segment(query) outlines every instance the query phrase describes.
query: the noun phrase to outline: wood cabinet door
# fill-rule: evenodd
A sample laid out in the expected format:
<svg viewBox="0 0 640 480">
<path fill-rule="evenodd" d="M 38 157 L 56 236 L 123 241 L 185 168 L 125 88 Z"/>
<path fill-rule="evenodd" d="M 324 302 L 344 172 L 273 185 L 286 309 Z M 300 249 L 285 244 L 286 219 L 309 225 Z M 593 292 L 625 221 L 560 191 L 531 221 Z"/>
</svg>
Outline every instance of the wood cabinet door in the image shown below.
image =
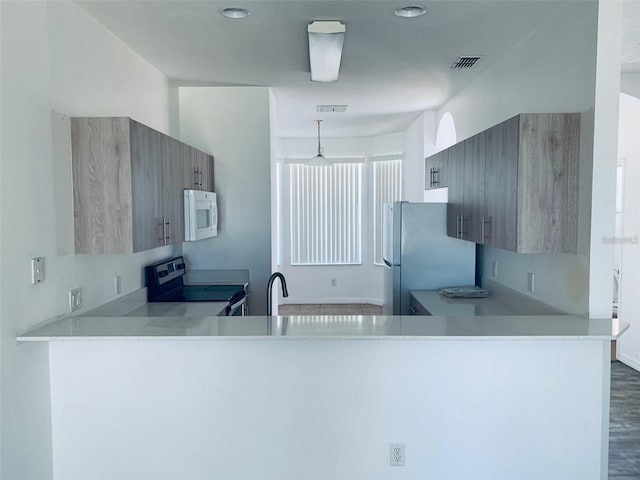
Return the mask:
<svg viewBox="0 0 640 480">
<path fill-rule="evenodd" d="M 164 235 L 162 195 L 162 163 L 163 135 L 156 131 L 132 120 L 130 132 L 131 136 L 132 199 L 133 223 L 133 251 L 137 252 L 154 248 L 164 245 Z"/>
<path fill-rule="evenodd" d="M 517 251 L 524 253 L 575 253 L 577 249 L 578 215 L 578 175 L 580 132 L 580 114 L 561 114 L 520 114 L 520 134 L 518 172 L 518 226 Z"/>
<path fill-rule="evenodd" d="M 463 198 L 462 221 L 462 238 L 480 244 L 484 243 L 485 229 L 484 223 L 485 219 L 484 205 L 485 203 L 485 158 L 486 136 L 485 131 L 466 140 L 464 150 Z"/>
<path fill-rule="evenodd" d="M 130 123 L 128 118 L 120 117 L 108 118 L 71 118 L 72 163 L 74 212 L 75 248 L 76 253 L 100 254 L 132 252 L 131 171 L 130 144 Z"/>
<path fill-rule="evenodd" d="M 461 218 L 463 213 L 464 187 L 464 155 L 465 143 L 461 142 L 449 148 L 446 172 L 448 191 L 447 216 L 447 235 L 456 238 L 461 238 L 462 231 L 461 224 Z"/>
<path fill-rule="evenodd" d="M 486 133 L 485 184 L 485 234 L 484 243 L 493 247 L 513 251 L 517 250 L 517 189 L 518 169 L 519 117 L 515 117 L 489 129 Z"/>
<path fill-rule="evenodd" d="M 196 154 L 197 150 L 187 145 L 182 144 L 183 170 L 183 187 L 186 189 L 195 190 L 199 190 L 198 160 Z"/>
<path fill-rule="evenodd" d="M 187 145 L 182 144 L 183 150 L 183 166 L 184 188 L 188 189 L 210 191 L 214 191 L 213 174 L 213 157 L 210 155 Z"/>
<path fill-rule="evenodd" d="M 214 186 L 214 171 L 213 156 L 202 152 L 201 177 L 202 189 L 206 191 L 213 192 L 215 191 Z"/>
<path fill-rule="evenodd" d="M 184 168 L 183 163 L 182 144 L 178 141 L 167 136 L 163 136 L 162 177 L 163 175 L 163 213 L 165 224 L 165 231 L 167 244 L 180 245 L 184 239 L 184 226 L 183 185 L 184 181 L 183 176 L 183 172 Z"/>
<path fill-rule="evenodd" d="M 446 173 L 445 172 L 449 153 L 448 150 L 444 150 L 425 159 L 425 189 L 446 187 Z"/>
</svg>

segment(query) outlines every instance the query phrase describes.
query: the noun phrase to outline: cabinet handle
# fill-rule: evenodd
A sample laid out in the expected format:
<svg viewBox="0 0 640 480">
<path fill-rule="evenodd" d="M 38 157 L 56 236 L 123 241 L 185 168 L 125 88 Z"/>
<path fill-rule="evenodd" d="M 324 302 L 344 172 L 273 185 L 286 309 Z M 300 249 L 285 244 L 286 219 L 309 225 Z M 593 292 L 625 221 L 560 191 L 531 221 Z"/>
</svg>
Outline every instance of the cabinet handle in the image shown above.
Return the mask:
<svg viewBox="0 0 640 480">
<path fill-rule="evenodd" d="M 194 189 L 198 189 L 198 172 L 197 168 L 194 168 Z"/>
<path fill-rule="evenodd" d="M 165 235 L 165 245 L 173 243 L 171 241 L 171 223 L 170 219 L 166 219 L 165 223 L 164 221 L 165 229 L 164 233 Z"/>
<path fill-rule="evenodd" d="M 203 178 L 203 170 L 201 167 L 199 171 L 200 179 L 200 187 L 202 190 L 203 186 L 203 182 L 202 184 Z"/>
<path fill-rule="evenodd" d="M 491 239 L 491 234 L 487 235 L 485 231 L 485 225 L 489 223 L 489 232 L 491 232 L 491 217 L 489 216 L 487 220 L 487 218 L 483 216 L 482 219 L 483 223 L 482 224 L 482 236 L 483 240 L 486 239 Z"/>
<path fill-rule="evenodd" d="M 435 168 L 433 170 L 433 184 L 434 186 L 438 186 L 440 182 L 439 181 L 439 169 Z"/>
<path fill-rule="evenodd" d="M 164 217 L 161 222 L 157 225 L 162 228 L 162 233 L 160 238 L 159 239 L 162 245 L 166 245 L 166 225 L 164 219 Z"/>
<path fill-rule="evenodd" d="M 460 228 L 460 215 L 457 215 L 456 218 L 456 238 L 461 238 L 460 233 L 461 229 Z"/>
</svg>

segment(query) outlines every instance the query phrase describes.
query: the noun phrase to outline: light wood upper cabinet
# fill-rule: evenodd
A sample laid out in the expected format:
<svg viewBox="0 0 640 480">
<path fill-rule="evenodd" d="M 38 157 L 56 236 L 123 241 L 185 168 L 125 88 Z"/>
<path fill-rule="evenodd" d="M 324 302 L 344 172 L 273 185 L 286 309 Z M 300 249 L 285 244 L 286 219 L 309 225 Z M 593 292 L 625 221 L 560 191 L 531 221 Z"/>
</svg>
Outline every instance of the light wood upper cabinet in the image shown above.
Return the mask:
<svg viewBox="0 0 640 480">
<path fill-rule="evenodd" d="M 566 114 L 521 114 L 449 148 L 446 156 L 440 155 L 434 165 L 447 157 L 445 181 L 439 186 L 449 186 L 449 201 L 447 211 L 447 235 L 519 253 L 573 253 L 577 252 L 578 218 L 578 181 L 580 130 L 580 114 Z M 427 167 L 432 162 L 431 157 L 426 160 Z"/>
<path fill-rule="evenodd" d="M 72 118 L 71 123 L 75 232 L 76 253 L 131 253 L 182 242 L 184 237 L 183 190 L 185 185 L 184 174 L 184 148 L 195 150 L 170 137 L 126 117 Z M 213 158 L 201 152 L 202 156 Z"/>
<path fill-rule="evenodd" d="M 446 168 L 447 174 L 446 173 L 448 192 L 447 217 L 447 235 L 457 238 L 462 238 L 463 232 L 463 220 L 462 222 L 464 195 L 464 178 L 465 144 L 462 142 L 453 146 L 448 149 L 448 156 Z"/>
<path fill-rule="evenodd" d="M 518 175 L 517 198 L 517 251 L 524 253 L 577 253 L 578 219 L 578 185 L 580 130 L 580 114 L 521 114 L 519 118 Z"/>
<path fill-rule="evenodd" d="M 102 118 L 100 119 L 71 119 L 73 189 L 75 236 L 76 253 L 124 253 L 133 251 L 132 184 L 131 139 L 129 118 Z"/>
<path fill-rule="evenodd" d="M 184 188 L 188 189 L 208 191 L 214 191 L 213 174 L 213 157 L 187 145 L 184 145 L 183 155 L 184 163 Z"/>
<path fill-rule="evenodd" d="M 162 157 L 166 155 L 164 151 L 167 147 L 162 141 L 162 137 L 160 133 L 132 120 L 128 123 L 131 142 L 130 158 L 132 175 L 130 182 L 131 186 L 133 219 L 132 236 L 132 251 L 136 252 L 150 249 L 165 245 L 163 205 L 163 190 Z M 111 180 L 102 178 L 104 188 L 110 188 Z M 86 119 L 91 123 L 102 119 Z M 85 119 L 72 119 L 79 122 Z M 78 254 L 78 243 L 75 248 Z"/>
<path fill-rule="evenodd" d="M 168 136 L 163 136 L 163 143 L 167 147 L 163 149 L 162 162 L 163 181 L 164 189 L 163 187 L 162 203 L 165 220 L 165 227 L 164 234 L 168 236 L 167 243 L 174 244 L 181 244 L 184 240 L 184 218 L 183 177 L 182 148 L 184 144 Z"/>
<path fill-rule="evenodd" d="M 438 188 L 447 185 L 447 173 L 446 169 L 448 164 L 449 150 L 443 150 L 425 159 L 425 189 Z"/>
<path fill-rule="evenodd" d="M 461 238 L 477 243 L 484 243 L 485 229 L 485 161 L 486 134 L 483 132 L 464 141 L 463 191 L 463 201 L 461 225 Z"/>
<path fill-rule="evenodd" d="M 512 251 L 517 251 L 517 198 L 519 117 L 515 117 L 487 130 L 485 172 L 485 236 L 484 243 L 494 247 Z"/>
</svg>

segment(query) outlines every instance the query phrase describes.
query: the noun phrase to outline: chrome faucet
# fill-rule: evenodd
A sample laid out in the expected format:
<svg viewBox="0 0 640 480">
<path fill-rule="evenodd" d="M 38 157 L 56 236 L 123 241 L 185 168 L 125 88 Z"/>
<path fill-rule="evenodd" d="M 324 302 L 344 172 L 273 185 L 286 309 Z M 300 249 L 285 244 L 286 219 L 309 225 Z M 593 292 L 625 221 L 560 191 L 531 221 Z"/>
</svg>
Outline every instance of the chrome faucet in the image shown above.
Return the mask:
<svg viewBox="0 0 640 480">
<path fill-rule="evenodd" d="M 288 297 L 288 293 L 285 278 L 282 273 L 278 272 L 274 272 L 270 277 L 268 283 L 268 288 L 267 311 L 267 315 L 270 316 L 272 315 L 272 292 L 273 284 L 276 278 L 280 278 L 282 289 L 283 297 Z"/>
</svg>

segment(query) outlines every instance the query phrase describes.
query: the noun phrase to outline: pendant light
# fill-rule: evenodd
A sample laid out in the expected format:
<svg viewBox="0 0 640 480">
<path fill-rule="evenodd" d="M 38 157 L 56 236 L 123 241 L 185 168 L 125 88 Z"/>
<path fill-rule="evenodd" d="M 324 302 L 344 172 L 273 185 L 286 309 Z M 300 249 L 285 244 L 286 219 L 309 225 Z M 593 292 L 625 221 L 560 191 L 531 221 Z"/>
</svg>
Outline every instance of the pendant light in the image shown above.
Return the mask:
<svg viewBox="0 0 640 480">
<path fill-rule="evenodd" d="M 307 164 L 311 166 L 330 166 L 331 162 L 328 161 L 324 155 L 324 150 L 321 145 L 320 134 L 320 125 L 322 122 L 322 120 L 314 120 L 317 124 L 318 136 L 318 146 L 317 155 L 310 160 Z"/>
</svg>

